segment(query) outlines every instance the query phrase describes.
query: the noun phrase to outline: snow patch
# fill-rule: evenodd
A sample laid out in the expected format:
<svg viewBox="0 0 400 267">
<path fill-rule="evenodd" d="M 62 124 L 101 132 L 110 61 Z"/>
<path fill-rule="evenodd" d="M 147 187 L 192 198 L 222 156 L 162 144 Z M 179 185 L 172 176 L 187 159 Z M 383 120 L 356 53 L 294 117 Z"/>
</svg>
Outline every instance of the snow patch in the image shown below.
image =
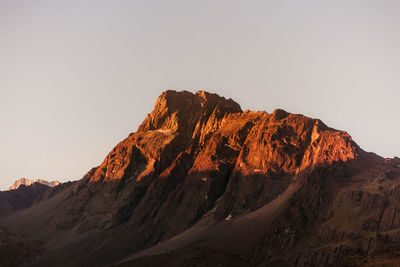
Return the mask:
<svg viewBox="0 0 400 267">
<path fill-rule="evenodd" d="M 230 221 L 232 219 L 232 215 L 230 213 L 225 219 L 225 221 Z"/>
</svg>

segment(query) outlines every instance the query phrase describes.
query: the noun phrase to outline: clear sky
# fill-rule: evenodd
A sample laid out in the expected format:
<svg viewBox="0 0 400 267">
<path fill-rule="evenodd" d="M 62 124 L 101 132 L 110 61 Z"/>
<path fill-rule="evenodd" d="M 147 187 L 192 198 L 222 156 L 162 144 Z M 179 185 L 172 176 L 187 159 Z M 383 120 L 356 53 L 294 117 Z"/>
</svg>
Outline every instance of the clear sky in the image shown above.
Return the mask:
<svg viewBox="0 0 400 267">
<path fill-rule="evenodd" d="M 390 158 L 400 153 L 400 1 L 350 1 L 294 1 L 174 0 L 113 1 L 105 0 L 34 0 L 0 0 L 0 189 L 5 189 L 20 177 L 67 181 L 81 178 L 91 167 L 99 165 L 110 150 L 131 132 L 135 131 L 140 123 L 152 109 L 156 99 L 163 90 L 170 89 L 195 91 L 201 88 L 234 99 L 245 109 L 272 111 L 279 107 L 288 111 L 322 119 L 328 126 L 348 131 L 362 148 Z"/>
</svg>

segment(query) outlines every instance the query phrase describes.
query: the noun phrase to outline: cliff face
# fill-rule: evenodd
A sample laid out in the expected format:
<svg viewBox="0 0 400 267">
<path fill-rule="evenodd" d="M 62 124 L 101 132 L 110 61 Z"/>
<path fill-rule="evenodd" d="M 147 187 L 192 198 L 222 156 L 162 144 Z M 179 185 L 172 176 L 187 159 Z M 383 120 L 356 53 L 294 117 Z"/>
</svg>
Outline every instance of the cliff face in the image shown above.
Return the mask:
<svg viewBox="0 0 400 267">
<path fill-rule="evenodd" d="M 91 253 L 80 258 L 87 263 L 113 262 L 128 254 L 163 242 L 160 249 L 181 251 L 181 244 L 197 244 L 202 249 L 215 249 L 247 255 L 249 264 L 318 265 L 357 263 L 374 255 L 378 258 L 385 252 L 380 247 L 386 239 L 389 247 L 397 244 L 400 222 L 398 214 L 400 176 L 399 159 L 386 160 L 362 150 L 346 132 L 331 129 L 320 121 L 277 109 L 271 114 L 264 112 L 243 112 L 238 104 L 232 100 L 202 91 L 195 93 L 166 91 L 158 99 L 154 108 L 135 133 L 131 134 L 111 151 L 100 166 L 92 169 L 79 181 L 67 187 L 62 203 L 63 214 L 47 218 L 46 223 L 61 232 L 72 230 L 82 234 L 97 230 L 101 238 L 101 247 L 85 247 Z M 179 242 L 166 240 L 174 236 Z"/>
</svg>

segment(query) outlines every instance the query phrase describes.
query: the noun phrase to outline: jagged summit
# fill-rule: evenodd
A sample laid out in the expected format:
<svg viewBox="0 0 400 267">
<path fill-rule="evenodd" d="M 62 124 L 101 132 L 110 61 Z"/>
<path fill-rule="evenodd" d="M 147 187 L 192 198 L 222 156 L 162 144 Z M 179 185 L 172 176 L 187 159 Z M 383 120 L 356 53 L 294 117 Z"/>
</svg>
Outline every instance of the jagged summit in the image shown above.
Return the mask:
<svg viewBox="0 0 400 267">
<path fill-rule="evenodd" d="M 241 111 L 240 105 L 230 99 L 226 99 L 217 95 L 203 91 L 198 91 L 194 94 L 190 92 L 186 91 L 177 92 L 172 90 L 169 90 L 162 93 L 157 100 L 154 108 L 151 114 L 148 115 L 144 122 L 140 126 L 138 131 L 142 132 L 150 130 L 167 130 L 185 132 L 191 131 L 200 117 L 208 117 L 214 112 L 228 112 L 232 113 Z"/>
<path fill-rule="evenodd" d="M 307 168 L 308 164 L 353 159 L 358 152 L 358 147 L 347 133 L 327 128 L 321 121 L 295 114 L 291 114 L 278 108 L 271 114 L 264 112 L 243 112 L 239 104 L 232 100 L 204 91 L 198 91 L 194 94 L 187 91 L 178 92 L 169 90 L 162 93 L 156 102 L 154 109 L 146 118 L 137 131 L 116 146 L 103 162 L 88 179 L 92 181 L 121 179 L 130 175 L 132 171 L 137 174 L 137 181 L 149 175 L 153 175 L 157 168 L 166 168 L 181 153 L 197 153 L 214 138 L 225 138 L 216 142 L 230 143 L 229 146 L 239 148 L 246 144 L 254 147 L 254 152 L 263 147 L 259 159 L 268 151 L 273 154 L 266 157 L 273 161 L 278 160 L 277 166 L 291 163 L 293 169 L 300 168 L 300 163 L 304 160 L 302 168 Z M 287 158 L 287 149 L 299 154 L 293 159 L 284 163 Z M 330 153 L 325 153 L 326 149 L 336 148 Z M 247 162 L 254 162 L 253 153 Z M 261 139 L 266 139 L 263 144 L 258 144 Z M 264 163 L 263 167 L 271 165 L 271 161 L 268 165 Z M 271 143 L 276 143 L 272 148 Z"/>
<path fill-rule="evenodd" d="M 57 180 L 49 182 L 45 180 L 40 179 L 36 179 L 32 180 L 26 178 L 22 178 L 12 183 L 14 184 L 7 189 L 9 190 L 13 190 L 18 189 L 21 185 L 28 186 L 29 186 L 35 183 L 39 183 L 47 186 L 52 187 L 56 186 L 60 184 Z"/>
</svg>

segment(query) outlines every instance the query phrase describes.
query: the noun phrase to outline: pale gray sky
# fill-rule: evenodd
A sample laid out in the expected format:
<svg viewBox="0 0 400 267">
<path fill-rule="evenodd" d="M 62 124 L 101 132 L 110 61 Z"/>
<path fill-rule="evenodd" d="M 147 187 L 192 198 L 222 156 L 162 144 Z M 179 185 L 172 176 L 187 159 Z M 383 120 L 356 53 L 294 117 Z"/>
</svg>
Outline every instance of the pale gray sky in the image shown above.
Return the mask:
<svg viewBox="0 0 400 267">
<path fill-rule="evenodd" d="M 77 0 L 60 1 L 54 0 L 0 0 L 0 189 L 5 189 L 19 177 L 67 180 L 79 179 L 92 167 L 98 165 L 116 144 L 136 129 L 147 113 L 151 112 L 156 99 L 164 89 L 193 90 L 204 89 L 236 100 L 245 109 L 272 111 L 278 107 L 297 113 L 319 118 L 332 127 L 348 131 L 359 145 L 368 151 L 373 151 L 385 157 L 400 155 L 400 89 L 400 1 L 296 1 L 232 1 L 204 0 L 200 1 L 148 0 L 139 1 Z"/>
</svg>

